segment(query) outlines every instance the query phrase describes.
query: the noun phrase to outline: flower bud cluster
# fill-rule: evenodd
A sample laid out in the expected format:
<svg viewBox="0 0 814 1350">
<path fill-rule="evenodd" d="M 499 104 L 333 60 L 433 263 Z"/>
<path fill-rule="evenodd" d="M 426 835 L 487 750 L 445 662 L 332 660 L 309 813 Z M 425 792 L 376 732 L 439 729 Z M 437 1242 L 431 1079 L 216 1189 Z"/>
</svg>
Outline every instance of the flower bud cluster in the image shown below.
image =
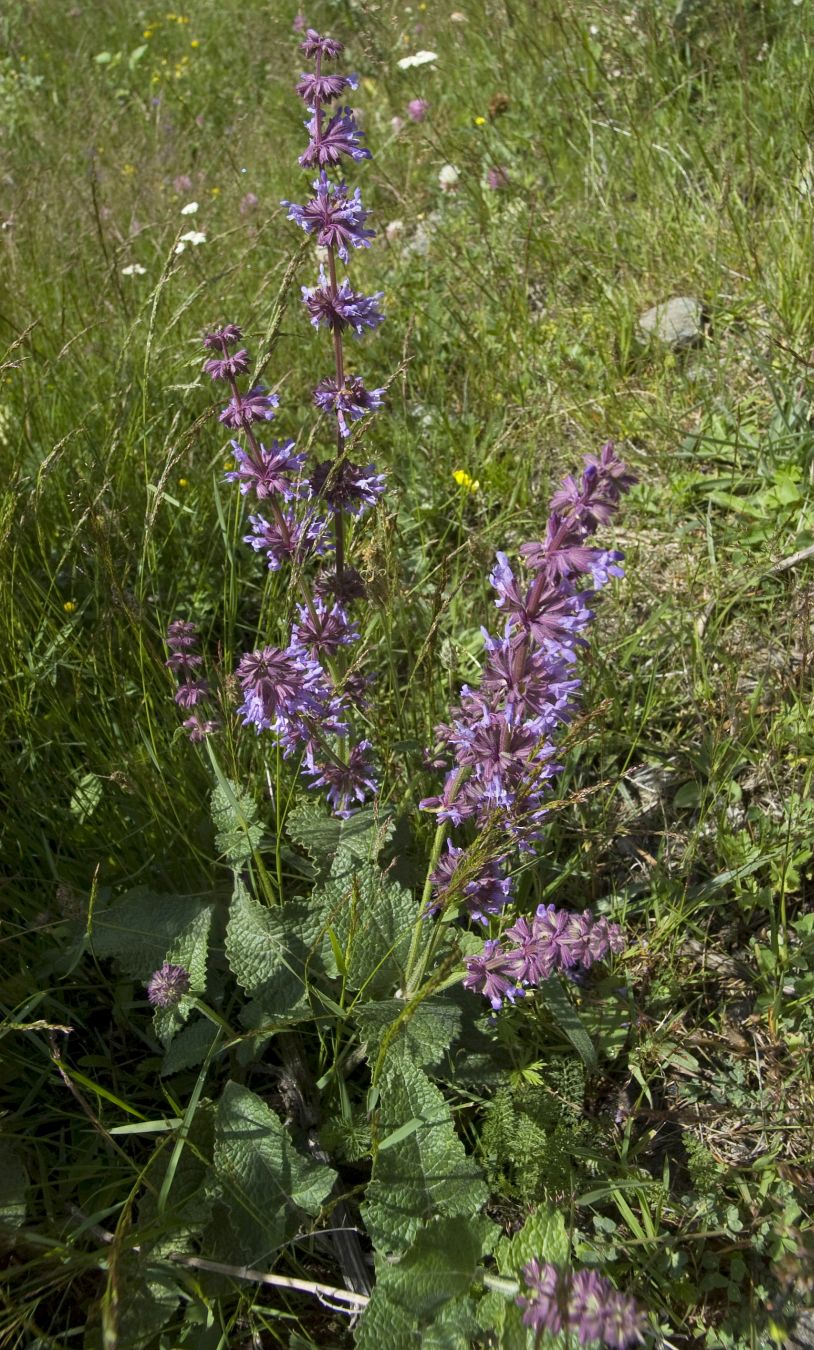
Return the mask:
<svg viewBox="0 0 814 1350">
<path fill-rule="evenodd" d="M 643 1313 L 633 1299 L 615 1289 L 608 1279 L 592 1270 L 569 1271 L 559 1269 L 551 1263 L 542 1264 L 534 1258 L 522 1270 L 527 1292 L 518 1296 L 516 1302 L 523 1310 L 523 1323 L 539 1334 L 546 1331 L 553 1335 L 573 1333 L 579 1345 L 599 1344 L 618 1350 L 625 1350 L 644 1341 L 647 1323 Z"/>
<path fill-rule="evenodd" d="M 190 715 L 182 724 L 192 742 L 199 742 L 207 735 L 219 728 L 219 721 L 206 716 L 199 705 L 206 705 L 210 695 L 209 685 L 199 674 L 203 661 L 199 648 L 199 634 L 195 624 L 182 620 L 175 620 L 169 626 L 166 637 L 166 641 L 170 654 L 164 665 L 174 671 L 182 678 L 175 694 L 175 703 L 184 710 L 192 710 Z"/>
<path fill-rule="evenodd" d="M 584 633 L 593 616 L 593 597 L 611 578 L 623 576 L 620 552 L 596 548 L 590 541 L 598 526 L 608 524 L 622 495 L 635 481 L 609 441 L 597 457 L 587 454 L 580 482 L 568 475 L 553 497 L 545 538 L 521 546 L 521 571 L 515 571 L 506 555 L 499 552 L 489 579 L 505 622 L 498 636 L 483 630 L 486 658 L 478 688 L 464 686 L 449 723 L 438 727 L 436 755 L 452 757 L 441 794 L 421 801 L 422 807 L 456 828 L 468 822 L 502 841 L 481 877 L 468 874 L 463 900 L 471 916 L 485 923 L 508 901 L 511 888 L 504 871 L 512 849 L 532 851 L 541 831 L 552 781 L 561 770 L 556 760 L 556 736 L 573 715 L 580 683 L 575 673 L 578 653 L 585 645 Z M 490 943 L 488 953 L 468 961 L 468 987 L 483 991 L 497 1007 L 507 993 L 546 977 L 544 961 L 533 978 L 527 968 L 519 975 L 516 953 Z M 434 896 L 429 912 L 458 897 L 459 888 L 451 884 L 450 859 L 464 867 L 463 851 L 451 845 L 432 877 Z M 598 958 L 577 942 L 578 959 L 555 961 L 550 970 L 588 964 Z M 474 898 L 479 885 L 486 888 L 491 903 L 481 906 Z M 572 916 L 564 914 L 563 924 L 572 926 Z"/>
</svg>

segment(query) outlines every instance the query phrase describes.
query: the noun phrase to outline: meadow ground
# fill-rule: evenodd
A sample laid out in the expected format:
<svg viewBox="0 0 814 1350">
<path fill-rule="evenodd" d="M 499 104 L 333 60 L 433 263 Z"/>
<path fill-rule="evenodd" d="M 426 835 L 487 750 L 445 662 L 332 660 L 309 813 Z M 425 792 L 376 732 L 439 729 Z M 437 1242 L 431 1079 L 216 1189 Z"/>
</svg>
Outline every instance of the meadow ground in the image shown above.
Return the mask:
<svg viewBox="0 0 814 1350">
<path fill-rule="evenodd" d="M 177 13 L 116 0 L 7 0 L 0 18 L 0 354 L 3 977 L 0 1343 L 23 1347 L 401 1346 L 532 1345 L 512 1303 L 480 1277 L 518 1271 L 505 1254 L 531 1221 L 540 1240 L 525 1252 L 597 1267 L 640 1303 L 664 1346 L 811 1345 L 814 921 L 810 906 L 814 803 L 810 797 L 814 429 L 810 397 L 814 176 L 811 6 L 793 0 L 427 3 L 321 1 L 307 21 L 344 39 L 373 160 L 350 166 L 381 235 L 353 271 L 366 290 L 383 290 L 387 320 L 365 351 L 366 370 L 389 394 L 364 443 L 389 485 L 356 550 L 371 596 L 365 636 L 380 673 L 371 724 L 406 878 L 431 847 L 434 826 L 412 808 L 433 787 L 419 756 L 465 680 L 476 680 L 493 554 L 539 536 L 556 482 L 611 437 L 639 478 L 609 534 L 626 555 L 626 579 L 605 591 L 585 662 L 585 687 L 545 841 L 520 878 L 520 902 L 596 908 L 624 926 L 630 944 L 605 975 L 478 1028 L 469 1078 L 418 1044 L 424 1107 L 407 1091 L 376 1124 L 392 1034 L 343 1002 L 349 967 L 333 952 L 343 998 L 295 1021 L 321 1095 L 321 1148 L 351 1209 L 364 1197 L 384 1295 L 355 1328 L 311 1295 L 238 1278 L 237 1266 L 341 1285 L 335 1254 L 324 1245 L 332 1209 L 310 1172 L 264 1247 L 262 1215 L 236 1217 L 246 1190 L 271 1212 L 260 1171 L 241 1174 L 219 1134 L 227 1092 L 270 1103 L 254 1126 L 296 1173 L 280 1128 L 286 1041 L 247 1022 L 228 1050 L 200 1040 L 172 1059 L 151 1025 L 142 979 L 101 922 L 134 887 L 136 909 L 159 895 L 210 904 L 215 915 L 209 993 L 226 1019 L 241 1018 L 218 917 L 232 890 L 230 860 L 301 897 L 319 869 L 282 819 L 305 789 L 231 713 L 208 753 L 181 732 L 162 638 L 170 619 L 194 618 L 228 688 L 239 653 L 281 636 L 287 585 L 242 544 L 244 506 L 222 473 L 231 453 L 201 368 L 201 334 L 215 322 L 240 322 L 282 402 L 280 425 L 305 448 L 324 436 L 309 397 L 326 357 L 298 302 L 299 284 L 313 284 L 314 250 L 278 202 L 302 199 L 302 110 L 291 89 L 301 69 L 292 3 L 192 0 Z M 475 1190 L 469 1253 L 454 1278 L 444 1264 L 458 1214 L 441 1183 L 399 1245 L 370 1196 L 428 1121 L 428 1101 Z M 638 316 L 670 296 L 694 296 L 703 309 L 695 341 L 681 349 L 640 335 Z M 227 839 L 256 808 L 265 839 L 244 854 Z M 392 1273 L 411 1264 L 426 1280 L 401 1292 Z M 218 1260 L 230 1275 L 185 1266 L 177 1254 Z M 214 840 L 209 795 L 221 781 L 221 834 Z M 236 807 L 223 774 L 256 804 Z M 405 110 L 418 97 L 430 105 L 420 122 Z M 436 59 L 399 67 L 420 49 Z"/>
</svg>

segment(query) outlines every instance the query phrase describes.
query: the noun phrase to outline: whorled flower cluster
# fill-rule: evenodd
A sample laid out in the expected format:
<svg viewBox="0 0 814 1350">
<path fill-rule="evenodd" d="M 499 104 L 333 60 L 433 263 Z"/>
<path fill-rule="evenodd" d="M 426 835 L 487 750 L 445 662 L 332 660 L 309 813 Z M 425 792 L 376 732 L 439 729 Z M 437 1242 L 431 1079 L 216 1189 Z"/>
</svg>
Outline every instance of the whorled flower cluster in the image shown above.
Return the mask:
<svg viewBox="0 0 814 1350">
<path fill-rule="evenodd" d="M 163 1009 L 169 1009 L 177 1006 L 190 989 L 190 975 L 184 967 L 166 961 L 151 977 L 147 985 L 147 998 L 153 1006 Z"/>
<path fill-rule="evenodd" d="M 621 1350 L 643 1343 L 647 1326 L 646 1318 L 634 1300 L 615 1289 L 608 1279 L 594 1271 L 586 1270 L 576 1271 L 562 1270 L 550 1263 L 543 1264 L 534 1259 L 522 1269 L 527 1292 L 518 1296 L 516 1301 L 523 1310 L 523 1323 L 539 1334 L 545 1330 L 554 1336 L 564 1331 L 574 1335 L 580 1345 L 598 1344 Z"/>
<path fill-rule="evenodd" d="M 296 91 L 307 104 L 309 144 L 299 164 L 318 171 L 313 198 L 301 206 L 286 201 L 290 217 L 325 249 L 327 264 L 315 286 L 302 288 L 304 305 L 314 327 L 327 329 L 333 341 L 334 369 L 314 390 L 314 404 L 334 419 L 337 456 L 310 467 L 291 439 L 260 441 L 261 427 L 274 419 L 280 400 L 259 383 L 240 389 L 251 363 L 238 326 L 230 324 L 206 335 L 204 345 L 212 354 L 203 368 L 213 379 L 229 385 L 230 398 L 219 419 L 243 438 L 232 442 L 234 465 L 225 476 L 255 503 L 245 541 L 265 557 L 271 572 L 290 565 L 302 598 L 288 647 L 265 646 L 241 658 L 236 673 L 244 697 L 238 711 L 245 725 L 275 734 L 285 756 L 299 754 L 309 786 L 323 789 L 335 814 L 346 816 L 377 787 L 369 740 L 351 743 L 351 712 L 364 695 L 364 682 L 355 671 L 342 674 L 343 650 L 360 639 L 359 625 L 350 618 L 348 606 L 365 595 L 359 574 L 345 562 L 345 520 L 359 520 L 380 499 L 386 484 L 374 467 L 349 460 L 345 443 L 354 425 L 380 406 L 384 390 L 367 388 L 360 376 L 345 370 L 343 334 L 350 329 L 359 337 L 381 324 L 380 293 L 366 297 L 337 275 L 337 257 L 347 264 L 350 250 L 369 246 L 373 236 L 358 188 L 351 194 L 343 182 L 332 182 L 328 174 L 346 157 L 356 161 L 370 157 L 349 108 L 343 107 L 329 117 L 325 106 L 357 86 L 357 77 L 323 73 L 322 64 L 342 53 L 342 44 L 308 29 L 300 50 L 315 62 L 314 72 L 303 74 Z M 312 576 L 308 565 L 324 559 L 322 571 Z"/>
<path fill-rule="evenodd" d="M 199 633 L 195 624 L 179 619 L 170 623 L 165 640 L 170 654 L 164 665 L 177 673 L 181 680 L 175 694 L 175 702 L 182 710 L 192 710 L 189 717 L 182 723 L 191 741 L 198 742 L 220 727 L 217 719 L 205 715 L 204 709 L 210 697 L 210 689 L 206 680 L 199 677 L 203 661 L 199 648 Z"/>
<path fill-rule="evenodd" d="M 420 803 L 454 828 L 470 822 L 497 842 L 482 873 L 473 875 L 462 850 L 452 845 L 432 875 L 433 896 L 428 913 L 461 899 L 472 917 L 486 923 L 506 905 L 511 889 L 505 870 L 512 850 L 531 851 L 540 834 L 552 781 L 561 770 L 556 761 L 556 736 L 573 715 L 581 682 L 574 672 L 597 591 L 612 578 L 622 576 L 622 554 L 593 546 L 591 536 L 611 519 L 622 495 L 635 481 L 609 441 L 597 456 L 587 455 L 580 481 L 568 475 L 553 497 L 545 538 L 521 546 L 521 570 L 515 570 L 504 553 L 499 553 L 489 579 L 505 622 L 500 635 L 484 634 L 486 659 L 478 688 L 464 687 L 449 724 L 438 727 L 436 755 L 452 758 L 441 793 Z M 494 1006 L 559 969 L 584 968 L 621 944 L 621 934 L 597 927 L 592 947 L 587 941 L 586 918 L 563 913 L 558 919 L 570 940 L 556 950 L 578 954 L 523 963 L 516 948 L 493 942 L 467 963 L 467 986 L 485 993 Z M 452 860 L 467 871 L 463 892 L 453 877 Z M 538 927 L 551 921 L 550 909 L 533 920 Z M 480 904 L 476 897 L 480 887 L 488 894 L 489 904 Z M 536 932 L 534 942 L 542 941 L 546 933 Z"/>
<path fill-rule="evenodd" d="M 602 917 L 596 918 L 587 910 L 579 915 L 551 906 L 540 905 L 530 923 L 526 917 L 520 917 L 504 934 L 502 940 L 488 940 L 481 955 L 467 959 L 467 974 L 464 980 L 465 987 L 485 995 L 497 1011 L 505 1000 L 513 1002 L 529 988 L 559 972 L 568 973 L 588 969 L 596 962 L 624 949 L 625 939 L 621 929 Z"/>
</svg>

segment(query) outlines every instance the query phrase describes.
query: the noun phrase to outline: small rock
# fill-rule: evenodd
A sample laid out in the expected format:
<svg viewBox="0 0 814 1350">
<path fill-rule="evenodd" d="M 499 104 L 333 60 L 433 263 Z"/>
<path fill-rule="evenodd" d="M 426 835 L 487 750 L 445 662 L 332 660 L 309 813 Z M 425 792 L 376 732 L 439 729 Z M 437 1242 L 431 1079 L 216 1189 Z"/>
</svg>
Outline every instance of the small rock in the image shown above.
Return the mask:
<svg viewBox="0 0 814 1350">
<path fill-rule="evenodd" d="M 645 338 L 654 338 L 677 350 L 698 345 L 703 340 L 704 314 L 703 306 L 697 299 L 687 296 L 676 296 L 649 309 L 639 317 L 638 324 L 640 332 Z"/>
</svg>

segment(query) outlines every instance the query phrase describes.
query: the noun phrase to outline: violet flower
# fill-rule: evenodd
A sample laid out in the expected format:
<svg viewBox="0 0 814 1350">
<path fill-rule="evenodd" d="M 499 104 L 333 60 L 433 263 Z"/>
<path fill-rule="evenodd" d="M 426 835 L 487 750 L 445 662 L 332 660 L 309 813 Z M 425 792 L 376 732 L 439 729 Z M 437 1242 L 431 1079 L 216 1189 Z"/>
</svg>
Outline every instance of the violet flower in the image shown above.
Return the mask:
<svg viewBox="0 0 814 1350">
<path fill-rule="evenodd" d="M 348 437 L 351 429 L 346 419 L 354 422 L 362 419 L 368 412 L 377 410 L 381 405 L 385 389 L 367 390 L 360 377 L 348 377 L 341 383 L 334 379 L 326 378 L 318 384 L 314 393 L 314 401 L 324 412 L 335 412 L 342 437 Z"/>
<path fill-rule="evenodd" d="M 353 291 L 347 278 L 335 289 L 326 283 L 326 278 L 321 271 L 319 288 L 302 287 L 303 300 L 309 312 L 312 324 L 317 328 L 324 325 L 334 332 L 340 332 L 351 326 L 360 337 L 366 328 L 374 329 L 385 319 L 376 304 L 382 295 L 382 291 L 369 296 Z"/>
<path fill-rule="evenodd" d="M 307 149 L 298 159 L 303 168 L 337 166 L 345 155 L 357 161 L 371 158 L 371 151 L 360 144 L 365 135 L 356 125 L 352 111 L 348 106 L 336 111 L 325 126 L 320 108 L 305 125 L 311 139 Z"/>
<path fill-rule="evenodd" d="M 523 1323 L 538 1333 L 558 1334 L 563 1331 L 575 1333 L 579 1345 L 599 1344 L 621 1350 L 643 1343 L 646 1330 L 646 1318 L 634 1300 L 616 1290 L 607 1278 L 592 1270 L 568 1271 L 559 1269 L 550 1263 L 543 1264 L 534 1259 L 522 1269 L 526 1292 L 517 1297 L 516 1302 L 523 1310 Z"/>
<path fill-rule="evenodd" d="M 306 458 L 305 454 L 293 454 L 294 440 L 280 442 L 273 440 L 269 449 L 260 444 L 256 455 L 245 449 L 236 441 L 231 442 L 237 467 L 224 475 L 227 481 L 239 483 L 242 495 L 252 492 L 261 500 L 276 496 L 288 501 L 298 497 L 306 490 L 301 477 Z"/>
<path fill-rule="evenodd" d="M 177 1006 L 190 989 L 190 977 L 188 972 L 181 966 L 166 962 L 151 976 L 147 986 L 147 997 L 151 1004 L 162 1009 L 169 1009 Z"/>
<path fill-rule="evenodd" d="M 308 233 L 316 234 L 316 243 L 327 248 L 335 248 L 339 257 L 347 264 L 349 257 L 348 248 L 368 248 L 375 232 L 364 228 L 364 223 L 370 212 L 362 207 L 361 190 L 357 187 L 349 197 L 345 183 L 331 184 L 324 170 L 313 184 L 316 195 L 303 206 L 284 200 L 281 204 L 289 208 L 288 217 Z"/>
<path fill-rule="evenodd" d="M 227 406 L 219 415 L 219 420 L 230 428 L 247 430 L 256 422 L 273 420 L 275 415 L 274 411 L 279 405 L 278 395 L 269 392 L 259 384 L 243 395 L 235 393 Z"/>
</svg>

